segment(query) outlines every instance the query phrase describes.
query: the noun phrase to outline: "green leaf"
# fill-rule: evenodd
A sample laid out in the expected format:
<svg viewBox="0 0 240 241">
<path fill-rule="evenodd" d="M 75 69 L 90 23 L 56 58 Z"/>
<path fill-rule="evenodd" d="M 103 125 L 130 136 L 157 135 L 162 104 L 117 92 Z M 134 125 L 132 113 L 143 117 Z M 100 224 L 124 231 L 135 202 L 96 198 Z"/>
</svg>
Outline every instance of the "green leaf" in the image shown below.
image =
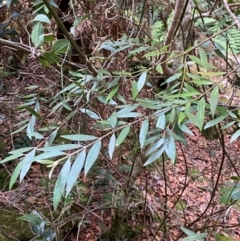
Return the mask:
<svg viewBox="0 0 240 241">
<path fill-rule="evenodd" d="M 93 144 L 95 145 L 93 145 L 88 153 L 85 164 L 84 168 L 84 172 L 86 176 L 87 174 L 97 159 L 101 148 L 102 143 L 99 139 L 98 141 Z"/>
<path fill-rule="evenodd" d="M 198 121 L 195 116 L 191 113 L 190 112 L 190 106 L 191 108 L 190 103 L 187 103 L 185 109 L 185 113 L 188 118 L 191 122 L 197 126 L 199 125 L 198 122 Z"/>
<path fill-rule="evenodd" d="M 130 130 L 130 126 L 129 125 L 125 127 L 120 133 L 116 141 L 116 146 L 118 146 L 124 141 L 128 134 Z"/>
<path fill-rule="evenodd" d="M 204 128 L 205 129 L 209 128 L 216 125 L 222 121 L 227 117 L 227 115 L 223 115 L 221 116 L 220 116 L 208 122 L 207 123 Z"/>
<path fill-rule="evenodd" d="M 150 47 L 146 46 L 142 46 L 140 47 L 135 49 L 131 51 L 129 51 L 128 56 L 129 57 L 134 54 L 137 53 L 143 52 L 144 51 L 148 49 Z"/>
<path fill-rule="evenodd" d="M 36 225 L 40 225 L 42 222 L 42 220 L 38 217 L 35 215 L 31 213 L 32 214 L 27 214 L 22 216 L 16 219 L 20 220 L 27 221 Z"/>
<path fill-rule="evenodd" d="M 180 228 L 185 234 L 189 236 L 193 235 L 197 234 L 196 233 L 186 228 L 182 227 L 180 227 Z"/>
<path fill-rule="evenodd" d="M 166 117 L 164 113 L 163 113 L 159 115 L 156 125 L 157 128 L 159 128 L 163 130 L 165 128 L 166 122 Z"/>
<path fill-rule="evenodd" d="M 197 234 L 188 229 L 184 228 L 185 227 L 180 227 L 182 231 L 188 235 L 189 237 L 181 239 L 181 240 L 188 241 L 203 241 L 205 237 L 207 237 L 208 234 L 207 233 Z"/>
<path fill-rule="evenodd" d="M 165 151 L 169 159 L 171 160 L 173 164 L 175 164 L 176 158 L 176 148 L 174 140 L 172 136 L 168 136 L 165 141 L 164 145 Z"/>
<path fill-rule="evenodd" d="M 198 241 L 203 240 L 201 241 L 205 240 L 203 239 L 206 238 L 208 234 L 206 233 L 201 233 L 203 234 L 198 234 L 192 235 L 189 237 L 187 237 L 180 240 L 183 241 Z"/>
<path fill-rule="evenodd" d="M 138 85 L 136 81 L 135 80 L 132 82 L 132 86 L 131 90 L 132 94 L 132 98 L 133 100 L 137 97 L 138 93 Z"/>
<path fill-rule="evenodd" d="M 115 149 L 116 143 L 116 138 L 114 133 L 113 133 L 110 139 L 108 150 L 108 153 L 111 160 L 112 160 L 113 154 Z"/>
<path fill-rule="evenodd" d="M 193 135 L 194 135 L 192 131 L 184 124 L 181 124 L 179 127 L 182 131 L 188 134 Z"/>
<path fill-rule="evenodd" d="M 54 157 L 61 156 L 65 156 L 66 154 L 67 153 L 60 151 L 54 150 L 50 152 L 46 152 L 38 155 L 33 158 L 33 161 L 37 161 L 47 159 Z"/>
<path fill-rule="evenodd" d="M 118 118 L 134 118 L 144 116 L 140 113 L 136 112 L 132 112 L 128 113 L 119 113 L 121 114 L 117 113 L 116 113 Z"/>
<path fill-rule="evenodd" d="M 210 108 L 212 116 L 213 117 L 214 117 L 216 110 L 218 102 L 219 96 L 219 89 L 217 85 L 212 91 L 210 97 Z"/>
<path fill-rule="evenodd" d="M 117 124 L 117 117 L 116 112 L 113 112 L 111 116 L 109 118 L 110 123 L 112 128 L 115 128 Z"/>
<path fill-rule="evenodd" d="M 97 139 L 97 137 L 89 135 L 77 134 L 73 134 L 71 135 L 63 135 L 60 137 L 73 141 L 91 141 Z"/>
<path fill-rule="evenodd" d="M 143 148 L 144 144 L 145 143 L 148 132 L 149 127 L 149 123 L 148 119 L 145 119 L 142 124 L 139 136 L 140 143 L 140 147 Z"/>
<path fill-rule="evenodd" d="M 44 14 L 39 14 L 31 21 L 37 21 L 49 24 L 51 23 L 49 18 Z"/>
<path fill-rule="evenodd" d="M 205 114 L 205 100 L 204 98 L 200 98 L 202 99 L 198 102 L 197 109 L 198 111 L 196 117 L 198 121 L 198 127 L 200 131 L 202 130 L 204 122 Z"/>
<path fill-rule="evenodd" d="M 81 147 L 81 145 L 77 144 L 65 144 L 61 145 L 53 146 L 41 148 L 37 149 L 41 151 L 47 152 L 55 150 L 60 151 L 77 149 Z"/>
<path fill-rule="evenodd" d="M 45 147 L 51 146 L 57 135 L 58 131 L 58 129 L 57 129 L 53 131 L 50 135 L 45 143 Z"/>
<path fill-rule="evenodd" d="M 138 80 L 137 86 L 138 92 L 140 92 L 144 85 L 145 85 L 147 77 L 147 73 L 145 70 L 140 76 Z M 133 99 L 135 99 L 134 97 Z"/>
<path fill-rule="evenodd" d="M 9 187 L 9 190 L 11 190 L 13 185 L 14 185 L 15 181 L 16 183 L 17 177 L 18 177 L 24 163 L 22 162 L 18 163 L 18 164 L 11 176 Z"/>
<path fill-rule="evenodd" d="M 144 164 L 144 166 L 148 165 L 160 158 L 160 157 L 164 151 L 164 146 L 161 146 L 161 148 L 157 150 L 156 149 L 156 153 L 155 151 L 151 156 Z"/>
<path fill-rule="evenodd" d="M 20 182 L 21 182 L 29 170 L 31 166 L 33 158 L 34 158 L 36 151 L 36 149 L 34 149 L 30 152 L 29 152 L 21 162 L 23 163 L 22 166 L 20 174 Z"/>
<path fill-rule="evenodd" d="M 117 114 L 121 114 L 128 113 L 136 109 L 136 107 L 137 109 L 139 105 L 133 104 L 135 105 L 128 105 L 118 106 L 115 108 L 123 108 L 117 112 Z"/>
<path fill-rule="evenodd" d="M 182 97 L 182 98 L 186 97 L 199 96 L 200 94 L 201 93 L 197 91 L 195 92 L 188 92 L 172 95 L 166 96 L 169 98 L 175 98 Z"/>
<path fill-rule="evenodd" d="M 156 149 L 158 149 L 164 144 L 165 140 L 164 136 L 163 138 L 162 138 L 155 143 L 146 153 L 146 155 L 149 155 L 153 152 L 158 150 Z"/>
<path fill-rule="evenodd" d="M 42 120 L 42 118 L 40 114 L 35 111 L 35 110 L 28 106 L 24 106 L 20 108 L 22 109 L 26 109 L 27 110 L 33 115 L 38 118 Z"/>
<path fill-rule="evenodd" d="M 170 113 L 169 121 L 172 123 L 174 123 L 176 115 L 176 109 L 174 108 L 173 107 Z"/>
<path fill-rule="evenodd" d="M 22 153 L 27 152 L 31 150 L 32 149 L 34 148 L 32 147 L 25 147 L 23 148 L 19 148 L 21 149 L 14 150 L 8 153 L 13 154 L 24 154 Z M 8 158 L 10 157 L 5 158 L 4 160 Z"/>
<path fill-rule="evenodd" d="M 34 132 L 34 128 L 36 120 L 36 116 L 33 115 L 33 117 L 32 115 L 29 123 L 27 127 L 27 135 L 31 141 L 32 139 L 32 137 Z"/>
<path fill-rule="evenodd" d="M 14 154 L 7 157 L 0 161 L 0 163 L 5 163 L 12 160 L 16 159 L 24 154 L 20 153 L 16 153 L 18 154 Z"/>
<path fill-rule="evenodd" d="M 90 110 L 82 108 L 80 108 L 80 111 L 83 113 L 87 114 L 90 118 L 98 120 L 99 119 L 101 119 L 97 114 Z"/>
<path fill-rule="evenodd" d="M 203 66 L 202 62 L 198 57 L 191 55 L 189 55 L 189 58 L 197 64 L 201 66 Z"/>
<path fill-rule="evenodd" d="M 108 95 L 106 99 L 106 102 L 108 102 L 117 92 L 119 88 L 119 85 L 118 85 L 114 87 Z"/>
<path fill-rule="evenodd" d="M 220 234 L 215 234 L 214 236 L 217 241 L 234 241 L 234 239 L 230 237 L 225 236 Z"/>
<path fill-rule="evenodd" d="M 161 65 L 159 64 L 157 64 L 156 69 L 158 73 L 163 74 L 163 70 Z"/>
<path fill-rule="evenodd" d="M 240 129 L 236 131 L 232 136 L 230 140 L 230 144 L 231 143 L 237 139 L 240 135 Z"/>
<path fill-rule="evenodd" d="M 72 165 L 67 182 L 66 187 L 66 198 L 70 192 L 75 184 L 77 180 L 84 165 L 85 160 L 86 156 L 86 150 L 84 149 L 77 157 Z"/>
<path fill-rule="evenodd" d="M 211 67 L 209 66 L 211 66 L 208 62 L 207 56 L 205 50 L 201 48 L 199 48 L 199 53 L 202 65 L 206 71 Z"/>
<path fill-rule="evenodd" d="M 60 39 L 58 40 L 54 43 L 52 47 L 52 51 L 53 51 L 57 54 L 66 54 L 70 49 L 70 42 L 66 39 Z"/>
<path fill-rule="evenodd" d="M 175 81 L 175 80 L 180 78 L 182 75 L 182 73 L 177 73 L 175 74 L 167 79 L 167 80 L 162 83 L 161 85 L 169 83 Z"/>
<path fill-rule="evenodd" d="M 57 179 L 54 187 L 53 196 L 53 205 L 55 212 L 57 208 L 62 196 L 63 196 L 65 187 L 68 179 L 69 178 L 70 166 L 71 165 L 70 158 L 65 162 L 65 163 L 60 172 Z"/>
<path fill-rule="evenodd" d="M 41 22 L 37 22 L 34 26 L 31 34 L 31 40 L 32 42 L 36 48 L 42 46 L 42 45 L 44 42 L 44 30 L 43 26 Z"/>
<path fill-rule="evenodd" d="M 222 127 L 223 131 L 225 129 L 227 129 L 236 123 L 236 121 L 231 121 L 233 122 L 230 122 L 226 124 L 223 126 Z"/>
</svg>

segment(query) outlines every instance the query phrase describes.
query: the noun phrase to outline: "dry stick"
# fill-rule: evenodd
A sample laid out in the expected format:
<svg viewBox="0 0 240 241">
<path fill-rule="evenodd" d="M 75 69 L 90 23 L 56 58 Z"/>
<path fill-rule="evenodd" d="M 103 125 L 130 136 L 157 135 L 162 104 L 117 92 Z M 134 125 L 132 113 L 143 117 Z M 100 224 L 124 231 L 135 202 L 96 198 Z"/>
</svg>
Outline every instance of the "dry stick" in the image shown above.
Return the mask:
<svg viewBox="0 0 240 241">
<path fill-rule="evenodd" d="M 232 18 L 233 18 L 234 22 L 240 31 L 240 21 L 238 19 L 231 10 L 226 0 L 223 0 L 224 5 L 227 11 Z"/>
<path fill-rule="evenodd" d="M 27 46 L 27 48 L 23 46 L 24 45 L 16 42 L 15 42 L 7 40 L 0 38 L 0 45 L 6 46 L 16 49 L 25 53 L 26 54 L 32 54 L 32 50 L 31 52 L 30 47 Z"/>
<path fill-rule="evenodd" d="M 82 52 L 77 44 L 71 36 L 65 27 L 63 23 L 60 19 L 56 12 L 52 6 L 49 2 L 48 0 L 43 0 L 44 3 L 47 7 L 49 11 L 50 12 L 57 23 L 58 26 L 62 31 L 65 36 L 69 41 L 70 43 L 73 47 L 81 59 L 83 60 L 87 67 L 90 72 L 95 76 L 99 75 L 98 74 L 98 71 L 92 66 L 88 59 L 86 55 Z"/>
<path fill-rule="evenodd" d="M 170 46 L 176 33 L 180 25 L 181 19 L 183 18 L 183 14 L 188 4 L 189 0 L 187 0 L 185 3 L 185 0 L 177 0 L 177 2 L 174 11 L 174 15 L 168 31 L 164 42 L 164 46 Z M 167 65 L 167 60 L 168 54 L 166 53 L 165 55 L 164 53 L 160 59 L 161 64 L 162 62 L 163 73 L 169 75 L 174 74 L 172 69 L 170 69 Z"/>
<path fill-rule="evenodd" d="M 172 209 L 174 208 L 181 198 L 184 192 L 189 185 L 190 182 L 187 183 L 188 173 L 188 166 L 186 156 L 183 149 L 181 142 L 180 141 L 180 145 L 184 160 L 184 161 L 186 172 L 185 176 L 184 181 L 183 187 L 181 192 L 178 196 L 175 202 L 172 207 Z M 164 223 L 163 221 L 161 225 L 160 225 L 155 233 L 155 235 L 152 240 L 152 241 L 156 239 L 157 233 L 161 228 Z M 166 220 L 169 217 L 170 213 L 166 215 Z M 164 210 L 165 211 L 167 210 L 167 206 Z M 174 195 L 176 195 L 175 193 Z"/>
<path fill-rule="evenodd" d="M 220 178 L 222 169 L 223 169 L 223 165 L 225 160 L 226 152 L 224 142 L 224 138 L 223 133 L 221 133 L 219 138 L 221 146 L 222 146 L 222 157 L 218 174 L 216 182 L 211 195 L 210 199 L 206 208 L 205 209 L 197 219 L 196 219 L 190 224 L 186 227 L 188 228 L 192 227 L 195 223 L 201 220 L 201 217 L 202 219 L 205 213 L 206 213 L 210 206 L 212 202 L 216 192 Z M 183 235 L 179 235 L 175 241 L 179 240 L 179 238 Z"/>
</svg>

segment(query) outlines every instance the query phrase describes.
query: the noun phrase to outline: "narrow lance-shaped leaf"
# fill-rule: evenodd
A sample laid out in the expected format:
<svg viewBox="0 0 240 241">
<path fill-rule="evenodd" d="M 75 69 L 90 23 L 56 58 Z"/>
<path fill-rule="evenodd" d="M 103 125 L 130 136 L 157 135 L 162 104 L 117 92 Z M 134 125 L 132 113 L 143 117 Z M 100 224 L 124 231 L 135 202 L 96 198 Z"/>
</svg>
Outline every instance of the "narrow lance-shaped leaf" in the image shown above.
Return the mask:
<svg viewBox="0 0 240 241">
<path fill-rule="evenodd" d="M 112 159 L 116 144 L 116 138 L 114 133 L 113 133 L 110 139 L 108 150 L 109 155 L 110 159 Z"/>
<path fill-rule="evenodd" d="M 164 81 L 161 85 L 169 83 L 181 77 L 182 75 L 182 73 L 177 73 L 175 74 L 167 79 L 168 80 Z"/>
<path fill-rule="evenodd" d="M 116 86 L 111 90 L 106 99 L 106 102 L 110 100 L 117 92 L 119 88 L 119 85 Z"/>
<path fill-rule="evenodd" d="M 126 126 L 120 133 L 118 137 L 116 142 L 116 146 L 118 146 L 124 141 L 128 134 L 130 130 L 130 126 Z"/>
<path fill-rule="evenodd" d="M 174 108 L 173 107 L 170 113 L 170 116 L 169 121 L 172 123 L 174 123 L 176 115 L 176 109 Z"/>
<path fill-rule="evenodd" d="M 69 175 L 69 177 L 67 181 L 66 188 L 66 197 L 67 197 L 70 191 L 71 191 L 77 180 L 84 165 L 86 155 L 86 151 L 84 148 L 84 150 L 80 152 L 80 153 L 77 157 L 72 165 Z"/>
<path fill-rule="evenodd" d="M 113 112 L 111 116 L 109 117 L 110 123 L 112 128 L 115 128 L 117 124 L 117 117 L 116 112 Z"/>
<path fill-rule="evenodd" d="M 160 157 L 164 151 L 164 146 L 162 146 L 157 150 L 155 150 L 157 151 L 153 153 L 150 157 L 145 163 L 144 166 L 148 165 L 160 158 Z"/>
<path fill-rule="evenodd" d="M 36 149 L 33 149 L 32 151 L 28 153 L 24 159 L 22 161 L 23 163 L 20 174 L 20 182 L 21 182 L 29 170 L 31 166 L 33 158 L 34 158 L 36 151 Z"/>
<path fill-rule="evenodd" d="M 196 118 L 190 111 L 190 106 L 191 108 L 190 103 L 187 103 L 185 109 L 185 113 L 188 118 L 191 122 L 197 126 L 198 126 L 198 122 Z"/>
<path fill-rule="evenodd" d="M 207 233 L 205 233 L 197 234 L 186 228 L 182 227 L 180 227 L 183 232 L 189 236 L 190 237 L 184 238 L 181 240 L 188 241 L 203 241 L 206 236 L 207 238 Z"/>
<path fill-rule="evenodd" d="M 11 190 L 13 185 L 14 185 L 15 181 L 16 183 L 17 177 L 18 177 L 24 163 L 22 162 L 18 163 L 18 164 L 11 176 L 9 187 L 9 190 Z"/>
<path fill-rule="evenodd" d="M 200 98 L 202 99 L 198 102 L 197 109 L 198 111 L 196 117 L 198 121 L 198 127 L 200 131 L 202 130 L 204 122 L 205 114 L 205 100 L 204 98 Z"/>
<path fill-rule="evenodd" d="M 134 110 L 139 106 L 137 105 L 124 105 L 123 107 L 125 108 L 123 108 L 116 113 L 117 115 L 120 114 L 125 114 L 130 112 Z"/>
<path fill-rule="evenodd" d="M 156 125 L 157 128 L 159 128 L 163 130 L 165 128 L 166 122 L 166 117 L 164 113 L 163 113 L 159 115 Z"/>
<path fill-rule="evenodd" d="M 240 135 L 240 129 L 236 131 L 232 136 L 230 140 L 230 144 L 231 143 L 237 139 Z"/>
<path fill-rule="evenodd" d="M 206 53 L 204 49 L 200 48 L 199 47 L 199 52 L 202 64 L 205 70 L 208 70 L 209 69 L 209 65 Z"/>
<path fill-rule="evenodd" d="M 206 129 L 216 125 L 222 121 L 228 116 L 226 115 L 222 115 L 210 121 L 205 125 L 204 129 Z"/>
<path fill-rule="evenodd" d="M 36 225 L 40 225 L 42 221 L 40 218 L 35 215 L 31 213 L 29 214 L 27 214 L 22 216 L 16 219 L 20 220 L 27 221 L 32 223 Z"/>
<path fill-rule="evenodd" d="M 122 113 L 118 114 L 117 112 L 117 117 L 120 118 L 134 118 L 144 116 L 140 113 L 136 112 L 131 112 L 127 113 Z"/>
<path fill-rule="evenodd" d="M 213 117 L 214 117 L 216 110 L 218 102 L 219 96 L 219 89 L 217 85 L 212 91 L 210 97 L 210 108 L 212 116 Z"/>
<path fill-rule="evenodd" d="M 54 210 L 56 210 L 60 201 L 62 196 L 63 196 L 65 187 L 68 179 L 69 178 L 70 166 L 71 165 L 70 158 L 69 158 L 64 165 L 61 170 L 58 177 L 54 187 L 53 196 L 53 204 Z"/>
<path fill-rule="evenodd" d="M 149 123 L 148 119 L 145 119 L 142 124 L 139 136 L 140 143 L 140 147 L 143 148 L 148 132 L 149 127 Z"/>
<path fill-rule="evenodd" d="M 83 113 L 87 114 L 90 118 L 98 120 L 99 119 L 101 118 L 97 115 L 97 114 L 90 110 L 82 108 L 80 108 L 80 111 Z"/>
<path fill-rule="evenodd" d="M 34 128 L 36 120 L 36 116 L 33 115 L 31 118 L 27 128 L 27 135 L 31 141 L 32 138 L 32 133 L 34 133 Z"/>
<path fill-rule="evenodd" d="M 198 234 L 192 235 L 189 237 L 187 237 L 180 240 L 183 241 L 196 241 L 203 240 L 201 241 L 205 240 L 203 239 L 206 238 L 208 234 L 206 233 L 201 233 L 203 234 Z"/>
<path fill-rule="evenodd" d="M 98 158 L 102 143 L 99 139 L 94 145 L 93 145 L 88 153 L 85 164 L 84 168 L 84 172 L 86 176 L 87 174 L 97 159 Z"/>
<path fill-rule="evenodd" d="M 76 149 L 82 146 L 79 144 L 66 144 L 62 145 L 59 145 L 47 147 L 37 149 L 45 152 L 56 150 L 60 151 L 69 150 Z"/>
<path fill-rule="evenodd" d="M 147 73 L 145 70 L 140 76 L 138 80 L 137 86 L 138 92 L 140 92 L 144 85 L 145 85 L 147 77 Z"/>
<path fill-rule="evenodd" d="M 164 142 L 165 151 L 167 155 L 172 162 L 174 164 L 175 164 L 176 156 L 176 148 L 174 140 L 172 136 L 168 136 L 166 139 L 165 144 Z"/>
<path fill-rule="evenodd" d="M 71 135 L 62 135 L 61 137 L 69 140 L 76 141 L 91 141 L 96 139 L 97 137 L 89 135 L 78 134 L 75 134 Z"/>
<path fill-rule="evenodd" d="M 155 151 L 163 145 L 165 141 L 165 137 L 162 138 L 155 143 L 146 153 L 146 155 L 150 155 L 151 153 Z"/>
<path fill-rule="evenodd" d="M 132 94 L 132 98 L 133 100 L 137 97 L 138 93 L 138 88 L 137 83 L 135 80 L 132 82 L 132 86 L 131 90 Z"/>
</svg>

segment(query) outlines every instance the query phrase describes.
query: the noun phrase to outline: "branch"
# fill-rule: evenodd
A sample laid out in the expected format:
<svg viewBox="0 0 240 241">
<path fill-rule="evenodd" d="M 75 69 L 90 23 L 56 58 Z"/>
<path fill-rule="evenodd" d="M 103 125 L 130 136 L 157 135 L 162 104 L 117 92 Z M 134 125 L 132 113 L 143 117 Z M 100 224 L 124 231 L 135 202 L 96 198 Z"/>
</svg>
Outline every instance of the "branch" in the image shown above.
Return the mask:
<svg viewBox="0 0 240 241">
<path fill-rule="evenodd" d="M 231 10 L 226 0 L 223 0 L 224 5 L 227 11 L 234 21 L 234 22 L 240 31 L 240 21 L 238 19 Z"/>
<path fill-rule="evenodd" d="M 44 3 L 47 7 L 49 11 L 50 12 L 57 23 L 58 26 L 62 31 L 64 35 L 68 40 L 75 50 L 79 56 L 84 62 L 84 63 L 87 67 L 90 72 L 95 76 L 96 76 L 98 75 L 98 71 L 92 66 L 87 57 L 80 49 L 79 47 L 69 33 L 65 27 L 63 23 L 58 16 L 56 12 L 48 0 L 43 0 Z"/>
<path fill-rule="evenodd" d="M 177 0 L 177 2 L 175 6 L 174 15 L 170 26 L 165 39 L 164 46 L 171 46 L 173 39 L 180 24 L 180 21 L 183 15 L 183 13 L 185 6 L 188 2 L 188 0 Z M 164 53 L 160 59 L 160 62 L 163 62 L 162 65 L 163 70 L 164 74 L 168 75 L 172 75 L 173 74 L 173 70 L 168 67 L 166 62 L 168 55 L 166 52 L 165 55 Z M 171 49 L 171 47 L 167 47 L 169 48 L 170 51 Z"/>
<path fill-rule="evenodd" d="M 7 40 L 0 38 L 0 45 L 6 46 L 16 49 L 25 53 L 26 54 L 32 54 L 32 52 L 28 46 L 27 47 L 29 48 L 24 47 L 22 44 L 15 42 Z"/>
</svg>

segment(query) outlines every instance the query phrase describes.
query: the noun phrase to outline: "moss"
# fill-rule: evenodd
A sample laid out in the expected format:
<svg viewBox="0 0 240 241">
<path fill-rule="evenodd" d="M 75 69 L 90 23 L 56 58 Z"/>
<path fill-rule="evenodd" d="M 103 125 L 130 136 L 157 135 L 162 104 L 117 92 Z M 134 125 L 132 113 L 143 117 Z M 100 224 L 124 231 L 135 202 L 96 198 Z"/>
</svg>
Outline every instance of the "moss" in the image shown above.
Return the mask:
<svg viewBox="0 0 240 241">
<path fill-rule="evenodd" d="M 110 241 L 127 240 L 132 240 L 137 234 L 137 232 L 130 226 L 125 221 L 118 218 L 115 218 L 113 222 L 109 231 L 102 236 L 101 240 L 104 241 Z"/>
<path fill-rule="evenodd" d="M 21 216 L 18 213 L 9 208 L 1 208 L 0 211 L 0 218 L 1 216 L 0 223 L 0 228 L 1 226 L 0 233 L 0 240 L 3 241 L 9 241 L 16 240 L 23 241 L 31 239 L 34 235 L 33 235 L 27 222 L 26 222 L 18 220 L 16 219 Z"/>
</svg>

